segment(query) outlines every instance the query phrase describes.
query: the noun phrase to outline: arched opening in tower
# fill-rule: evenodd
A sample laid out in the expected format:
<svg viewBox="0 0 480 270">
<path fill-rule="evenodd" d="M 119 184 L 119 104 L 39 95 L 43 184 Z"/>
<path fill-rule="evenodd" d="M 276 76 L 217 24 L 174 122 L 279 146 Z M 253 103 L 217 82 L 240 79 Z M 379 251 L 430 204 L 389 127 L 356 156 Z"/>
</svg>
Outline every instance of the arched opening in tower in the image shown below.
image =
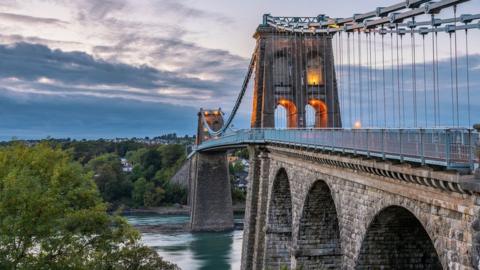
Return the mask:
<svg viewBox="0 0 480 270">
<path fill-rule="evenodd" d="M 355 269 L 442 269 L 438 255 L 428 234 L 418 219 L 409 211 L 403 207 L 395 206 L 390 206 L 381 211 L 374 219 L 370 225 L 363 240 L 360 252 Z"/>
<path fill-rule="evenodd" d="M 314 98 L 310 99 L 309 99 L 308 103 L 306 106 L 306 121 L 307 127 L 321 128 L 325 128 L 328 127 L 328 117 L 327 108 L 326 104 L 322 101 L 318 99 L 312 99 Z"/>
<path fill-rule="evenodd" d="M 306 118 L 305 116 L 306 126 L 308 128 L 314 128 L 316 127 L 315 123 L 316 119 L 315 118 L 316 112 L 314 108 L 309 104 L 308 103 L 305 107 L 305 112 Z"/>
<path fill-rule="evenodd" d="M 273 183 L 271 198 L 268 210 L 266 238 L 266 252 L 264 269 L 279 269 L 283 266 L 290 266 L 292 231 L 292 204 L 288 177 L 284 169 L 281 169 L 277 174 Z"/>
<path fill-rule="evenodd" d="M 340 236 L 340 231 L 338 223 L 338 218 L 334 202 L 328 185 L 323 181 L 317 181 L 310 190 L 305 201 L 302 215 L 300 220 L 297 245 L 297 248 L 295 252 L 296 266 L 305 269 L 341 269 L 342 254 Z"/>
<path fill-rule="evenodd" d="M 277 104 L 276 106 L 275 113 L 275 128 L 279 129 L 286 128 L 294 128 L 298 127 L 297 122 L 297 109 L 295 105 L 292 101 L 285 99 L 280 99 Z"/>
</svg>

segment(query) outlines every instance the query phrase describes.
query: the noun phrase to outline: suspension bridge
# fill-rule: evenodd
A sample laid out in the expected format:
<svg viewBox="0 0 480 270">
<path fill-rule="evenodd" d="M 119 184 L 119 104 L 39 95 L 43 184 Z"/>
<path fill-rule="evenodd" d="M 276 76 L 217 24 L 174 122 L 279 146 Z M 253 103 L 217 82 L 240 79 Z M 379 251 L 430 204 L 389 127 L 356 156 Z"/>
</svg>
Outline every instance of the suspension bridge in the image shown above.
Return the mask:
<svg viewBox="0 0 480 270">
<path fill-rule="evenodd" d="M 201 109 L 198 115 L 197 141 L 187 161 L 191 229 L 195 231 L 230 229 L 233 225 L 229 180 L 226 153 L 231 149 L 248 147 L 250 155 L 250 166 L 241 269 L 277 269 L 283 266 L 307 269 L 480 269 L 480 177 L 474 175 L 479 163 L 475 153 L 479 140 L 479 132 L 471 127 L 478 115 L 473 102 L 478 87 L 471 83 L 471 73 L 475 68 L 470 59 L 480 27 L 480 14 L 459 14 L 459 10 L 471 0 L 407 0 L 397 4 L 344 18 L 333 18 L 323 15 L 312 17 L 279 17 L 266 14 L 255 33 L 256 45 L 237 99 L 226 119 L 221 109 Z M 236 130 L 233 126 L 242 103 L 251 103 L 250 129 Z M 246 100 L 249 85 L 253 84 L 253 100 Z"/>
</svg>

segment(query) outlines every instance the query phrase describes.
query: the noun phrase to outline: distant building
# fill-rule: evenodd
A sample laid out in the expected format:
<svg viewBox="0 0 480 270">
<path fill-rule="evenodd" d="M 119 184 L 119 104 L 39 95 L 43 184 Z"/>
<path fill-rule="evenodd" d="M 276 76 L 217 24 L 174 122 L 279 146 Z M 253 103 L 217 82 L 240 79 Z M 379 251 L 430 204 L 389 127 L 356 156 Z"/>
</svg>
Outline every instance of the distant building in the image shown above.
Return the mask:
<svg viewBox="0 0 480 270">
<path fill-rule="evenodd" d="M 120 158 L 120 161 L 122 165 L 122 171 L 125 172 L 132 172 L 133 168 L 132 164 L 130 164 L 126 158 Z"/>
</svg>

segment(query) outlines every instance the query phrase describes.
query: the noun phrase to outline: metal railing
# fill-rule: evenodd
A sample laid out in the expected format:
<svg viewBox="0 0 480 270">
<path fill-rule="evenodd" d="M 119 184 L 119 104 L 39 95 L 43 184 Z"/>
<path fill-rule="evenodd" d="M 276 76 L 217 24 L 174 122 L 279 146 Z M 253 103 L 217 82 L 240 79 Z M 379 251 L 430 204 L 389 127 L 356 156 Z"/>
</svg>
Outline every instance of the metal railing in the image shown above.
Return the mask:
<svg viewBox="0 0 480 270">
<path fill-rule="evenodd" d="M 470 129 L 252 129 L 233 132 L 210 140 L 196 146 L 195 151 L 205 151 L 211 149 L 232 147 L 249 144 L 278 143 L 293 146 L 297 146 L 342 153 L 348 153 L 370 157 L 374 157 L 431 165 L 444 166 L 450 169 L 466 169 L 473 170 L 477 162 L 475 155 L 475 147 L 479 140 L 479 133 Z"/>
</svg>

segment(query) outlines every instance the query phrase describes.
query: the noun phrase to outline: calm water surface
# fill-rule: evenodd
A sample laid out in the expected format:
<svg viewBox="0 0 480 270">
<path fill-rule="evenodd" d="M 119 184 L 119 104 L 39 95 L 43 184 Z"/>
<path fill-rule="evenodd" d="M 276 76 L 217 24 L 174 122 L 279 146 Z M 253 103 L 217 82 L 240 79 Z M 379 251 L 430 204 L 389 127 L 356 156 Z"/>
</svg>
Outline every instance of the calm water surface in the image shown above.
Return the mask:
<svg viewBox="0 0 480 270">
<path fill-rule="evenodd" d="M 184 270 L 191 270 L 202 269 L 215 270 L 240 269 L 241 250 L 243 231 L 239 230 L 219 233 L 177 233 L 173 234 L 147 233 L 142 233 L 142 241 L 147 245 L 155 248 L 160 255 L 165 259 L 175 263 Z M 154 225 L 165 224 L 184 223 L 189 220 L 189 216 L 160 215 L 153 213 L 137 213 L 124 216 L 133 225 Z M 242 216 L 236 216 L 236 222 L 241 221 Z"/>
</svg>

